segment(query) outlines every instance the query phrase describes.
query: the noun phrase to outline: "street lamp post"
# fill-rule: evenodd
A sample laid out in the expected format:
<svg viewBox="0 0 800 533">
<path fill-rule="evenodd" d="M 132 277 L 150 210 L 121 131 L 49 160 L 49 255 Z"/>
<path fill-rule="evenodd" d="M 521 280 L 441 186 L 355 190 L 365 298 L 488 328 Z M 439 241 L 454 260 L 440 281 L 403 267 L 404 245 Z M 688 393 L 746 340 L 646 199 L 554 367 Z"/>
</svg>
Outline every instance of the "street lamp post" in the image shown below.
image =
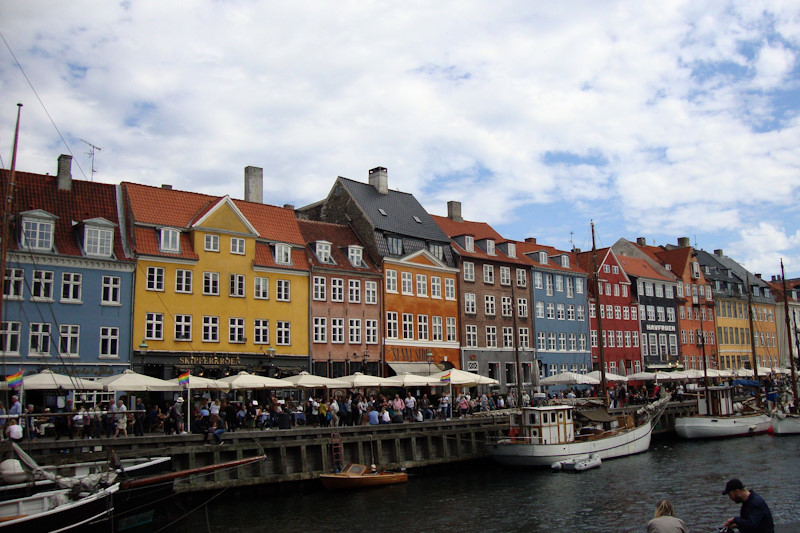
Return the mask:
<svg viewBox="0 0 800 533">
<path fill-rule="evenodd" d="M 369 357 L 368 350 L 366 347 L 363 354 L 363 367 L 362 372 L 364 375 L 368 375 L 368 369 L 367 362 Z"/>
<path fill-rule="evenodd" d="M 146 353 L 149 347 L 148 346 L 144 339 L 143 339 L 139 346 L 138 346 L 141 357 L 140 373 L 144 374 L 144 362 Z"/>
<path fill-rule="evenodd" d="M 267 371 L 268 377 L 273 377 L 269 374 L 271 374 L 271 368 L 273 367 L 274 363 L 274 359 L 276 351 L 274 347 L 270 345 L 267 349 L 266 352 L 269 360 L 268 367 Z"/>
<path fill-rule="evenodd" d="M 429 351 L 428 349 L 426 356 L 428 364 L 429 375 L 431 375 L 431 366 L 433 359 L 433 354 L 430 349 Z"/>
</svg>

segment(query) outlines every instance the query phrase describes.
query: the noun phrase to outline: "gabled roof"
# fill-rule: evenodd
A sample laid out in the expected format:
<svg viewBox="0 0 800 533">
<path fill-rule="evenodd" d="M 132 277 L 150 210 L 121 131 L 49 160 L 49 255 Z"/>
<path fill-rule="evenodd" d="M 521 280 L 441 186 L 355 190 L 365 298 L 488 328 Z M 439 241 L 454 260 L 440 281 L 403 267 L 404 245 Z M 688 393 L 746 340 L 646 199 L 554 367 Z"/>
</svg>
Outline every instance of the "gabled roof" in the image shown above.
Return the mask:
<svg viewBox="0 0 800 533">
<path fill-rule="evenodd" d="M 375 273 L 380 272 L 365 249 L 362 255 L 366 268 L 358 268 L 353 266 L 348 257 L 348 247 L 354 245 L 365 248 L 356 234 L 348 226 L 323 222 L 304 220 L 300 219 L 298 224 L 306 244 L 308 257 L 312 266 L 342 270 L 349 270 L 362 273 L 366 272 Z M 331 256 L 336 264 L 322 263 L 317 259 L 315 243 L 319 241 L 326 241 L 331 243 Z"/>
<path fill-rule="evenodd" d="M 357 203 L 365 214 L 374 228 L 382 231 L 429 241 L 449 242 L 449 238 L 434 221 L 431 216 L 416 199 L 412 194 L 389 189 L 388 194 L 381 194 L 370 184 L 339 177 L 337 181 L 345 188 Z M 382 215 L 381 210 L 386 214 Z"/>
<path fill-rule="evenodd" d="M 495 240 L 495 245 L 506 242 L 515 243 L 516 251 L 516 257 L 511 257 L 505 254 L 499 247 L 495 246 L 495 255 L 491 255 L 483 251 L 477 243 L 472 252 L 468 251 L 453 239 L 451 245 L 461 257 L 480 259 L 484 260 L 529 265 L 530 261 L 525 255 L 521 253 L 515 241 L 507 241 L 488 224 L 483 222 L 463 221 L 459 222 L 446 217 L 432 215 L 433 219 L 445 233 L 452 238 L 467 235 L 473 236 L 476 243 L 485 239 Z"/>
<path fill-rule="evenodd" d="M 690 247 L 681 247 L 667 250 L 662 250 L 656 253 L 656 255 L 662 262 L 662 263 L 671 265 L 672 271 L 679 277 L 683 278 L 687 273 L 688 266 L 691 261 L 691 255 L 694 249 Z"/>
<path fill-rule="evenodd" d="M 751 273 L 741 265 L 730 257 L 722 255 L 723 256 L 715 256 L 715 259 L 724 266 L 730 269 L 734 275 L 741 279 L 748 286 L 756 286 L 762 288 L 768 287 L 768 285 L 765 281 Z M 753 300 L 762 303 L 774 302 L 772 298 L 765 298 L 761 292 L 758 297 L 753 297 Z"/>
<path fill-rule="evenodd" d="M 73 224 L 101 218 L 114 223 L 114 234 L 113 253 L 116 260 L 129 261 L 134 259 L 126 256 L 118 224 L 120 219 L 117 212 L 116 189 L 115 185 L 81 180 L 72 180 L 72 190 L 58 190 L 58 176 L 45 175 L 16 171 L 16 189 L 12 209 L 14 213 L 39 210 L 55 215 L 54 224 L 54 245 L 57 254 L 82 257 L 80 237 Z M 0 181 L 4 188 L 9 176 L 9 171 L 0 169 Z M 11 249 L 18 249 L 18 239 L 11 239 L 9 243 Z"/>
<path fill-rule="evenodd" d="M 163 226 L 187 229 L 224 203 L 224 197 L 212 196 L 204 194 L 142 185 L 128 182 L 122 184 L 134 224 L 141 226 L 159 227 Z M 258 238 L 274 242 L 280 242 L 303 246 L 304 241 L 299 229 L 293 210 L 280 207 L 241 200 L 232 200 L 233 204 L 246 219 L 247 223 L 257 231 Z M 141 253 L 147 253 L 139 250 L 143 243 L 139 240 L 140 232 L 136 230 L 136 248 Z"/>
<path fill-rule="evenodd" d="M 517 255 L 525 255 L 529 259 L 528 264 L 531 266 L 576 273 L 585 275 L 590 272 L 579 265 L 575 254 L 537 243 L 525 241 L 508 241 L 516 244 Z M 549 258 L 560 255 L 567 255 L 569 258 L 569 267 L 564 267 L 559 263 Z M 539 263 L 538 258 L 529 255 L 540 251 L 545 251 L 548 255 L 548 264 Z"/>
<path fill-rule="evenodd" d="M 771 281 L 765 281 L 770 288 L 772 293 L 775 298 L 776 302 L 781 302 L 782 304 L 785 300 L 785 294 L 783 288 L 783 282 L 779 277 Z M 800 294 L 800 278 L 793 279 L 786 279 L 786 292 L 790 293 L 789 302 L 798 302 L 791 297 L 792 291 L 796 291 Z"/>
<path fill-rule="evenodd" d="M 627 275 L 640 278 L 644 278 L 663 281 L 674 282 L 675 278 L 668 278 L 663 276 L 648 263 L 645 259 L 615 254 L 620 265 Z"/>
</svg>

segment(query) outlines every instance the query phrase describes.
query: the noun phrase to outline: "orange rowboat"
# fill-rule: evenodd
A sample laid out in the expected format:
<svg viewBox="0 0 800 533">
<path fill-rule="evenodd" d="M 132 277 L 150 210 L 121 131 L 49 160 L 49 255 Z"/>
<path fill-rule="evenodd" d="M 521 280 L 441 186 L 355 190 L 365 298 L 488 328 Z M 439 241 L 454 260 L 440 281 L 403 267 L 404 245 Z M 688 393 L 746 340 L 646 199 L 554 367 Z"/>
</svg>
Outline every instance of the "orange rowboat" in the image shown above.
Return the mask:
<svg viewBox="0 0 800 533">
<path fill-rule="evenodd" d="M 341 472 L 332 474 L 321 474 L 320 478 L 325 488 L 330 489 L 360 488 L 394 484 L 407 482 L 409 476 L 404 472 L 393 472 L 377 471 L 360 464 L 349 463 L 344 466 Z"/>
</svg>

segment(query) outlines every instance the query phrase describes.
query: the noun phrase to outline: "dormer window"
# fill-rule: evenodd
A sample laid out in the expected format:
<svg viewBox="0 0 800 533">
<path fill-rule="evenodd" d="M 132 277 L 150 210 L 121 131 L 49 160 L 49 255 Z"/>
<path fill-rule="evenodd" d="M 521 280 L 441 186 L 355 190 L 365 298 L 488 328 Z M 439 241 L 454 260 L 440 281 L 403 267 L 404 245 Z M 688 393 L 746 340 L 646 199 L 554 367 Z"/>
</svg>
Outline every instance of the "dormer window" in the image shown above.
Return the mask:
<svg viewBox="0 0 800 533">
<path fill-rule="evenodd" d="M 488 239 L 486 241 L 486 253 L 490 255 L 495 255 L 495 244 L 494 240 Z"/>
<path fill-rule="evenodd" d="M 87 256 L 102 257 L 111 257 L 113 248 L 113 229 L 110 227 L 103 227 L 99 225 L 93 225 L 86 224 L 84 228 L 84 250 Z M 107 226 L 113 226 L 112 224 L 106 221 Z"/>
<path fill-rule="evenodd" d="M 170 228 L 162 228 L 160 231 L 160 248 L 162 252 L 180 252 L 180 233 L 178 230 Z"/>
<path fill-rule="evenodd" d="M 321 263 L 334 264 L 334 262 L 331 256 L 331 243 L 326 241 L 316 241 L 316 255 L 318 259 Z"/>
<path fill-rule="evenodd" d="M 538 259 L 541 264 L 547 264 L 548 262 L 548 256 L 546 251 L 540 251 L 538 254 Z"/>
<path fill-rule="evenodd" d="M 765 297 L 769 298 L 771 296 L 769 288 L 764 288 L 763 290 L 764 294 L 764 298 Z"/>
<path fill-rule="evenodd" d="M 465 250 L 468 252 L 474 252 L 474 237 L 472 236 L 467 235 L 466 237 L 465 235 Z"/>
<path fill-rule="evenodd" d="M 516 258 L 516 250 L 515 243 L 507 243 L 507 255 L 512 258 Z"/>
<path fill-rule="evenodd" d="M 363 249 L 361 246 L 351 245 L 348 248 L 348 258 L 351 264 L 355 267 L 362 268 L 367 267 L 363 260 Z"/>
<path fill-rule="evenodd" d="M 759 297 L 758 296 L 760 295 L 758 286 L 753 286 L 752 290 L 753 296 Z"/>
<path fill-rule="evenodd" d="M 288 265 L 292 264 L 291 257 L 291 248 L 289 245 L 280 243 L 275 245 L 275 261 L 277 264 Z"/>
<path fill-rule="evenodd" d="M 565 268 L 569 268 L 569 257 L 565 255 L 562 255 L 561 258 L 561 266 Z"/>
<path fill-rule="evenodd" d="M 35 212 L 23 213 L 22 243 L 22 247 L 29 250 L 42 251 L 50 252 L 53 248 L 54 225 L 56 217 L 44 211 L 38 210 Z"/>
<path fill-rule="evenodd" d="M 429 246 L 429 250 L 437 259 L 442 260 L 443 260 L 443 246 L 439 244 L 430 243 Z"/>
</svg>

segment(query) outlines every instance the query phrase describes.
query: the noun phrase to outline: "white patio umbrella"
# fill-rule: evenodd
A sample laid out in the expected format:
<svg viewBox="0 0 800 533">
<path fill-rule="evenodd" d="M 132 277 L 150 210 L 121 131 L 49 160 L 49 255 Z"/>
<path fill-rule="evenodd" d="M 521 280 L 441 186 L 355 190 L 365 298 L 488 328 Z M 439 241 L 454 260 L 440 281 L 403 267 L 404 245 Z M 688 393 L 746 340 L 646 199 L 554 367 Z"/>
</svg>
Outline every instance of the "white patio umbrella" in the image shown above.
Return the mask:
<svg viewBox="0 0 800 533">
<path fill-rule="evenodd" d="M 717 371 L 719 375 L 718 377 L 726 378 L 730 378 L 734 376 L 734 374 L 732 370 L 726 369 L 722 369 L 724 370 L 719 370 Z"/>
<path fill-rule="evenodd" d="M 390 378 L 384 378 L 377 376 L 366 375 L 360 372 L 357 372 L 351 375 L 334 378 L 334 381 L 340 382 L 341 387 L 355 388 L 370 387 L 397 386 L 397 384 Z"/>
<path fill-rule="evenodd" d="M 495 385 L 500 384 L 498 380 L 470 372 L 456 369 L 452 369 L 443 372 L 435 373 L 427 377 L 430 383 L 438 381 L 443 385 L 467 386 L 488 385 Z M 441 382 L 441 378 L 449 372 L 450 378 L 449 382 Z"/>
<path fill-rule="evenodd" d="M 673 371 L 671 372 L 658 372 L 656 376 L 657 381 L 673 381 L 678 380 L 689 379 L 689 374 L 685 371 Z"/>
<path fill-rule="evenodd" d="M 178 391 L 184 389 L 180 385 L 156 378 L 137 373 L 131 370 L 126 370 L 119 374 L 98 379 L 97 382 L 105 386 L 106 390 L 113 391 L 139 392 L 142 391 Z"/>
<path fill-rule="evenodd" d="M 442 383 L 440 379 L 433 379 L 429 376 L 424 376 L 402 372 L 401 374 L 387 378 L 391 382 L 396 386 L 405 387 L 403 388 L 412 387 L 435 386 L 443 386 L 448 384 L 446 383 Z"/>
<path fill-rule="evenodd" d="M 564 372 L 562 373 L 549 376 L 540 380 L 540 385 L 546 386 L 555 385 L 567 385 L 584 384 L 595 385 L 600 384 L 600 380 L 587 375 L 571 372 Z"/>
<path fill-rule="evenodd" d="M 28 391 L 33 390 L 104 390 L 104 385 L 96 381 L 73 377 L 53 372 L 47 368 L 37 374 L 29 375 L 23 377 L 23 388 Z"/>
<path fill-rule="evenodd" d="M 612 373 L 607 372 L 605 373 L 606 381 L 615 382 L 627 382 L 629 378 L 624 376 Z M 595 370 L 584 375 L 597 379 L 599 381 L 601 378 L 601 374 L 599 370 Z"/>
<path fill-rule="evenodd" d="M 281 379 L 280 381 L 285 382 L 285 387 L 310 388 L 346 388 L 347 385 L 330 378 L 310 374 L 304 371 L 296 375 Z"/>
<path fill-rule="evenodd" d="M 230 384 L 224 381 L 201 377 L 202 376 L 189 375 L 189 389 L 196 390 L 217 390 L 228 391 L 230 388 Z M 174 384 L 179 385 L 179 378 L 175 378 L 167 381 Z"/>
<path fill-rule="evenodd" d="M 241 370 L 238 374 L 221 378 L 219 381 L 226 383 L 233 389 L 240 390 L 263 389 L 271 389 L 292 388 L 294 387 L 283 380 L 252 374 Z"/>
<path fill-rule="evenodd" d="M 627 376 L 629 381 L 646 381 L 655 380 L 656 374 L 651 372 L 641 371 Z"/>
<path fill-rule="evenodd" d="M 754 377 L 753 369 L 749 369 L 744 367 L 737 369 L 735 372 L 735 376 L 741 378 L 750 378 Z"/>
</svg>

